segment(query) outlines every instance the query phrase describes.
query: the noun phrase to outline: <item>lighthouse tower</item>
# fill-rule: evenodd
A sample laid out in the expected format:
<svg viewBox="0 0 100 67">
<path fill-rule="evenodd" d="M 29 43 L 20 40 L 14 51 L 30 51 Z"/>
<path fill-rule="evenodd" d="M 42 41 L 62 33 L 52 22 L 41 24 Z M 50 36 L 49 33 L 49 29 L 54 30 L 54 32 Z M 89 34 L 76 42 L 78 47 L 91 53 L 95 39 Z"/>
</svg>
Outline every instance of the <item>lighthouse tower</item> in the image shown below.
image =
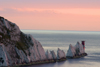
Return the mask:
<svg viewBox="0 0 100 67">
<path fill-rule="evenodd" d="M 85 51 L 85 41 L 81 41 L 82 44 Z"/>
</svg>

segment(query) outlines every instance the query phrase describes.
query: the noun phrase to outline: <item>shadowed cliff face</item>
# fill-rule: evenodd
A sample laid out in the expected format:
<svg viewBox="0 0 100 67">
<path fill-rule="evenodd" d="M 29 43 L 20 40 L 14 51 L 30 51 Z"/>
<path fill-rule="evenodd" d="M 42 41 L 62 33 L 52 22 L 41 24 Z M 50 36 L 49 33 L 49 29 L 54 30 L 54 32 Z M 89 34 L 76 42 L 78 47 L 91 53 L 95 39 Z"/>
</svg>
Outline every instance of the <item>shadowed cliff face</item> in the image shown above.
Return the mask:
<svg viewBox="0 0 100 67">
<path fill-rule="evenodd" d="M 42 47 L 42 45 L 30 35 L 28 34 L 24 34 L 24 33 L 20 31 L 19 27 L 14 23 L 11 22 L 6 19 L 5 19 L 2 17 L 0 17 L 0 47 L 1 45 L 0 50 L 1 48 L 0 52 L 2 53 L 2 55 L 0 54 L 0 58 L 1 58 L 0 62 L 0 66 L 7 66 L 9 65 L 22 63 L 27 62 L 27 63 L 29 62 L 41 60 L 46 60 L 46 58 L 44 50 Z"/>
<path fill-rule="evenodd" d="M 20 31 L 18 26 L 15 24 L 7 20 L 2 17 L 0 17 L 0 35 L 1 35 L 3 39 L 10 39 L 14 41 L 14 40 L 17 41 L 19 40 L 19 37 L 18 36 L 20 35 Z"/>
</svg>

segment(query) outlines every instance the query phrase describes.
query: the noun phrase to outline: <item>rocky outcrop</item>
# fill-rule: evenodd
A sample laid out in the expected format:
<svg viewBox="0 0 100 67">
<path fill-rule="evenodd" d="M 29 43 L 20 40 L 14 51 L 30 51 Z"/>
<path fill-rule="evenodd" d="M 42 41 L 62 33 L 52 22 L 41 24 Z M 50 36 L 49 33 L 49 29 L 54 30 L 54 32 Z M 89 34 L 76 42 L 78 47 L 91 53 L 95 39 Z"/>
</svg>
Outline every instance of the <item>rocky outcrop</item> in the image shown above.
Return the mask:
<svg viewBox="0 0 100 67">
<path fill-rule="evenodd" d="M 6 67 L 8 64 L 8 60 L 5 48 L 3 44 L 0 44 L 0 65 L 3 66 L 5 65 Z"/>
<path fill-rule="evenodd" d="M 83 45 L 78 42 L 77 42 L 75 46 L 72 46 L 70 43 L 69 48 L 67 52 L 67 58 L 78 58 L 84 56 L 88 55 L 87 54 L 86 52 L 85 54 L 85 51 L 83 47 Z"/>
<path fill-rule="evenodd" d="M 67 56 L 71 57 L 75 56 L 76 53 L 75 48 L 75 47 L 70 44 L 69 47 L 68 51 L 67 52 Z"/>
<path fill-rule="evenodd" d="M 58 60 L 65 59 L 66 59 L 66 56 L 64 51 L 59 49 L 58 47 L 57 54 L 57 58 Z"/>
<path fill-rule="evenodd" d="M 81 54 L 85 53 L 85 51 L 83 47 L 83 45 L 78 42 L 77 42 L 75 46 L 76 52 L 76 53 L 80 55 Z M 78 51 L 79 51 L 79 52 L 78 53 Z"/>
<path fill-rule="evenodd" d="M 46 52 L 46 56 L 48 60 L 53 60 L 53 58 L 52 54 L 48 52 L 48 49 Z"/>
<path fill-rule="evenodd" d="M 53 50 L 49 52 L 51 53 L 54 60 L 56 61 L 57 58 L 55 53 Z"/>
<path fill-rule="evenodd" d="M 39 41 L 38 41 L 32 37 L 32 36 L 28 34 L 24 34 L 24 33 L 20 31 L 19 27 L 14 23 L 13 23 L 2 17 L 0 17 L 0 66 L 5 66 L 19 64 L 32 62 L 37 61 L 43 61 L 47 59 L 45 53 L 45 52 L 42 46 Z"/>
<path fill-rule="evenodd" d="M 3 66 L 9 66 L 21 64 L 28 64 L 32 63 L 33 64 L 53 62 L 64 60 L 66 60 L 66 56 L 64 51 L 59 49 L 58 47 L 57 53 L 57 57 L 54 51 L 53 50 L 49 52 L 48 53 L 48 49 L 46 53 L 45 52 L 40 42 L 33 38 L 32 35 L 28 34 L 26 34 L 20 31 L 19 27 L 14 23 L 13 23 L 2 17 L 0 17 L 0 67 Z M 86 55 L 85 50 L 83 48 L 82 43 L 81 45 L 78 41 L 77 43 L 74 48 L 72 45 L 69 45 L 69 48 L 67 54 L 67 58 L 69 57 L 73 58 L 73 57 Z"/>
</svg>

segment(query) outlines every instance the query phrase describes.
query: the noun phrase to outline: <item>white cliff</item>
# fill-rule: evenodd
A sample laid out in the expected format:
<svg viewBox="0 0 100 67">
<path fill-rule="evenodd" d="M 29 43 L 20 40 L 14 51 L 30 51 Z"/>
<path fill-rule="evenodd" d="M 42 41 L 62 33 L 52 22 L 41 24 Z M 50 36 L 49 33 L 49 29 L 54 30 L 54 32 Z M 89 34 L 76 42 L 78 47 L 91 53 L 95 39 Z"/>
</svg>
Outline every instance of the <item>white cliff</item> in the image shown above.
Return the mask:
<svg viewBox="0 0 100 67">
<path fill-rule="evenodd" d="M 45 53 L 48 60 L 52 60 L 53 58 L 52 54 L 48 52 L 48 51 L 47 49 L 46 53 Z"/>
<path fill-rule="evenodd" d="M 79 54 L 85 53 L 84 48 L 83 50 L 83 45 L 78 42 L 77 42 L 75 46 L 76 51 L 78 48 L 79 50 Z"/>
<path fill-rule="evenodd" d="M 53 50 L 49 52 L 51 53 L 54 60 L 58 59 L 57 58 L 57 57 L 54 51 Z"/>
<path fill-rule="evenodd" d="M 0 62 L 0 66 L 5 66 L 19 64 L 23 63 L 27 63 L 31 62 L 40 61 L 47 60 L 44 49 L 43 48 L 39 41 L 38 41 L 31 36 L 33 35 L 25 34 L 22 32 L 21 32 L 19 28 L 16 24 L 9 21 L 2 17 L 0 17 L 0 43 L 2 43 L 2 45 L 0 45 L 0 58 L 1 56 Z M 3 61 L 3 65 L 2 63 Z"/>
<path fill-rule="evenodd" d="M 68 51 L 67 52 L 67 56 L 72 57 L 76 54 L 75 47 L 70 44 L 69 47 Z"/>
<path fill-rule="evenodd" d="M 0 43 L 0 66 L 8 66 L 9 64 L 8 65 L 8 60 L 5 49 L 3 44 Z"/>
<path fill-rule="evenodd" d="M 70 43 L 69 48 L 67 52 L 67 57 L 72 57 L 72 58 L 76 57 L 80 57 L 85 56 L 88 54 L 86 53 L 85 52 L 85 51 L 83 47 L 83 45 L 78 42 L 77 42 L 75 46 L 72 46 Z"/>
<path fill-rule="evenodd" d="M 45 52 L 41 44 L 40 43 L 39 41 L 36 40 L 31 35 L 28 36 L 31 38 L 31 43 L 33 43 L 35 45 L 32 47 L 35 48 L 33 49 L 35 53 L 34 54 L 35 54 L 35 58 L 38 58 L 36 60 L 46 60 L 46 55 L 45 55 Z M 34 49 L 35 49 L 35 50 Z"/>
<path fill-rule="evenodd" d="M 58 47 L 57 54 L 57 58 L 59 59 L 66 58 L 65 52 L 62 50 L 61 51 Z"/>
<path fill-rule="evenodd" d="M 27 62 L 28 63 L 30 61 L 23 51 L 18 49 L 15 47 L 16 52 L 17 54 L 17 58 L 18 58 L 20 59 L 16 62 L 18 63 L 22 63 Z"/>
</svg>

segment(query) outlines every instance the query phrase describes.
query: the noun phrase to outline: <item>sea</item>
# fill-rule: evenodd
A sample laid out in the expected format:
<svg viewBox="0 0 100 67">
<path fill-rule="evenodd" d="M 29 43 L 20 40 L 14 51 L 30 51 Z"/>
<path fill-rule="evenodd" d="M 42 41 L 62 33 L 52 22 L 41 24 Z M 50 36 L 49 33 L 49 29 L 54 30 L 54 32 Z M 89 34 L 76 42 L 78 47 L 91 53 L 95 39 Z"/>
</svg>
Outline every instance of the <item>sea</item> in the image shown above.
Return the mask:
<svg viewBox="0 0 100 67">
<path fill-rule="evenodd" d="M 45 51 L 49 50 L 48 51 L 54 50 L 56 54 L 59 47 L 62 51 L 63 49 L 66 54 L 70 44 L 73 44 L 71 45 L 75 46 L 77 42 L 85 41 L 85 52 L 89 55 L 81 58 L 75 59 L 68 59 L 65 61 L 53 63 L 41 64 L 37 65 L 25 66 L 26 67 L 100 67 L 100 32 L 98 31 L 69 31 L 53 30 L 20 30 L 23 32 L 27 34 L 30 34 L 37 40 L 41 43 Z"/>
</svg>

